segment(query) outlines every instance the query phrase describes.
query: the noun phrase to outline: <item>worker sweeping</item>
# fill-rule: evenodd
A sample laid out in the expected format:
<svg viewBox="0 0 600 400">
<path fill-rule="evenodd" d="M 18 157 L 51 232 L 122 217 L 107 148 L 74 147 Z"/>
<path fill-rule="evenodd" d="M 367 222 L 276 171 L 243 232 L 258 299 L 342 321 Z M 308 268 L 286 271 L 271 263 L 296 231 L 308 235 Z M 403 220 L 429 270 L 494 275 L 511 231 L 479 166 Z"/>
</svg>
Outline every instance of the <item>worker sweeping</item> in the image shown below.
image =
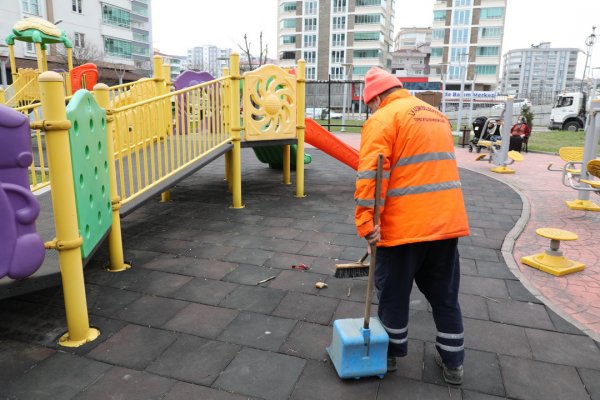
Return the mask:
<svg viewBox="0 0 600 400">
<path fill-rule="evenodd" d="M 442 368 L 444 380 L 451 384 L 461 384 L 463 379 L 464 337 L 462 316 L 458 300 L 460 269 L 457 246 L 458 238 L 470 234 L 454 150 L 452 134 L 447 117 L 436 109 L 405 91 L 396 77 L 378 68 L 371 68 L 365 76 L 364 101 L 373 113 L 362 128 L 359 166 L 357 176 L 355 196 L 356 204 L 355 221 L 359 235 L 366 238 L 369 244 L 377 243 L 375 285 L 379 299 L 378 316 L 389 336 L 388 357 L 388 372 L 396 369 L 396 357 L 407 356 L 409 300 L 414 280 L 431 305 L 437 330 L 435 360 Z M 379 225 L 373 223 L 375 191 L 375 176 L 378 154 L 384 154 L 380 217 Z"/>
</svg>

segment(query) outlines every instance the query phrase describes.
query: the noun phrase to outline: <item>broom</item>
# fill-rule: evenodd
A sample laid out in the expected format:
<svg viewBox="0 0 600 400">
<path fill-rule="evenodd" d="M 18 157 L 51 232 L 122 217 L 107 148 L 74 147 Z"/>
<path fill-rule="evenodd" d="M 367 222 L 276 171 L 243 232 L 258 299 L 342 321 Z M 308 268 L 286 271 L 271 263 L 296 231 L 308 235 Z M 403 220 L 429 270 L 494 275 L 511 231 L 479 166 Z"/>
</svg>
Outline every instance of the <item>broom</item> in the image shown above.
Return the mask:
<svg viewBox="0 0 600 400">
<path fill-rule="evenodd" d="M 367 257 L 369 252 L 366 252 L 357 262 L 342 264 L 336 264 L 336 270 L 334 276 L 336 278 L 347 278 L 364 277 L 369 275 L 370 264 L 373 264 L 373 270 L 375 266 L 375 253 L 374 249 L 377 246 L 373 245 L 371 248 L 371 263 L 366 263 L 364 262 Z M 375 194 L 374 217 L 373 221 L 374 225 L 377 225 L 379 220 L 379 209 L 382 174 L 383 162 L 383 155 L 380 154 L 378 157 L 375 188 Z"/>
</svg>

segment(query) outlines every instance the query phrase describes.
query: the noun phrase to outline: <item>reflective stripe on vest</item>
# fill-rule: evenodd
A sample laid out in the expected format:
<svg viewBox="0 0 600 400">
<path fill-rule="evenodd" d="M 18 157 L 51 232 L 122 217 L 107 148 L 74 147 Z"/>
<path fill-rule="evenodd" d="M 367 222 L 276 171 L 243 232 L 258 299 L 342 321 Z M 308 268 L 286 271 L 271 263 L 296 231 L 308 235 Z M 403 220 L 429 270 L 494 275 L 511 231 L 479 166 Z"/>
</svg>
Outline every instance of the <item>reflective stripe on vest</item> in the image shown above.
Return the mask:
<svg viewBox="0 0 600 400">
<path fill-rule="evenodd" d="M 387 196 L 392 197 L 396 197 L 409 195 L 416 194 L 441 191 L 453 189 L 461 188 L 461 181 L 448 181 L 439 183 L 413 186 L 403 188 L 399 188 L 391 189 L 387 192 Z"/>
<path fill-rule="evenodd" d="M 454 153 L 448 152 L 433 152 L 427 153 L 419 154 L 412 156 L 400 158 L 396 164 L 396 167 L 400 167 L 408 165 L 413 164 L 430 161 L 451 160 L 455 160 L 456 158 Z"/>
<path fill-rule="evenodd" d="M 356 199 L 355 200 L 356 204 L 359 206 L 367 208 L 374 208 L 375 202 L 373 198 L 373 200 L 367 199 L 362 199 L 358 198 Z M 386 199 L 382 198 L 380 200 L 380 204 L 384 204 L 385 200 Z"/>
<path fill-rule="evenodd" d="M 376 171 L 372 170 L 364 170 L 366 171 L 361 171 L 357 172 L 357 180 L 362 179 L 375 179 L 376 177 Z M 382 178 L 385 179 L 389 179 L 390 175 L 390 171 L 383 171 L 382 174 Z"/>
</svg>

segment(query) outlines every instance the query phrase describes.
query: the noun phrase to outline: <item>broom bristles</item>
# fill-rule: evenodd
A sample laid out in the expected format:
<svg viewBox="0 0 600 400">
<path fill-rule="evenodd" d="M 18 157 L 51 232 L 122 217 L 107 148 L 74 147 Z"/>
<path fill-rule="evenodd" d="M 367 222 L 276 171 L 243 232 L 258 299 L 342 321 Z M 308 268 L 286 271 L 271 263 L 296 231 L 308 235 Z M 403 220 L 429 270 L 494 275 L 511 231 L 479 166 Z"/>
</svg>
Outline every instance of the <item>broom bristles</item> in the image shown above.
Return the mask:
<svg viewBox="0 0 600 400">
<path fill-rule="evenodd" d="M 336 265 L 336 270 L 334 276 L 336 278 L 349 278 L 364 277 L 368 276 L 369 272 L 369 265 L 359 264 L 352 265 L 348 264 L 342 264 L 340 265 Z"/>
</svg>

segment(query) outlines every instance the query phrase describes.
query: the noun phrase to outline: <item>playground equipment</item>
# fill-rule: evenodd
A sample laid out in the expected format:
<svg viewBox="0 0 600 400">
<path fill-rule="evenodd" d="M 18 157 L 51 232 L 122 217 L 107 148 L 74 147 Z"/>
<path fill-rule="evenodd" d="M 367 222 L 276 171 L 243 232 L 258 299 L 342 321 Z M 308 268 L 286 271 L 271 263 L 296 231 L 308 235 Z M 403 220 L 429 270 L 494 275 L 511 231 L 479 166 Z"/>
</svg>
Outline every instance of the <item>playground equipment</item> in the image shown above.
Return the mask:
<svg viewBox="0 0 600 400">
<path fill-rule="evenodd" d="M 565 163 L 561 169 L 553 168 L 553 163 L 550 163 L 547 168 L 548 170 L 553 171 L 565 171 L 574 175 L 580 175 L 581 171 L 581 167 L 580 166 L 583 160 L 584 147 L 563 147 L 559 149 L 559 156 Z M 576 168 L 566 168 L 568 163 L 569 166 L 573 165 L 580 165 Z"/>
<path fill-rule="evenodd" d="M 95 64 L 91 63 L 88 63 L 75 67 L 70 71 L 71 86 L 72 94 L 82 88 L 92 91 L 94 86 L 98 80 L 98 70 Z"/>
<path fill-rule="evenodd" d="M 68 68 L 64 78 L 65 85 L 63 89 L 65 93 L 71 94 L 71 80 L 69 76 L 70 72 L 73 68 L 72 55 L 72 44 L 64 32 L 60 30 L 53 24 L 41 18 L 31 17 L 16 22 L 11 33 L 6 38 L 6 44 L 8 45 L 10 65 L 12 77 L 12 84 L 4 91 L 0 90 L 0 103 L 4 103 L 10 107 L 25 106 L 40 99 L 40 91 L 38 83 L 38 75 L 48 70 L 46 52 L 48 44 L 63 44 L 66 50 Z M 37 58 L 37 69 L 17 69 L 14 51 L 15 40 L 34 44 Z"/>
<path fill-rule="evenodd" d="M 590 163 L 597 158 L 598 148 L 598 142 L 600 138 L 600 100 L 593 100 L 592 103 L 589 118 L 589 122 L 586 128 L 585 142 L 582 157 L 579 159 L 579 150 L 570 152 L 572 158 L 577 158 L 577 161 L 567 161 L 563 169 L 562 181 L 564 185 L 575 189 L 578 193 L 578 197 L 576 200 L 566 201 L 567 206 L 573 210 L 600 211 L 600 206 L 590 199 L 590 193 L 595 193 L 600 195 L 600 181 L 591 179 L 594 175 L 590 173 L 590 164 L 593 172 L 595 163 Z"/>
<path fill-rule="evenodd" d="M 561 240 L 570 241 L 578 239 L 578 235 L 572 232 L 564 230 L 552 228 L 538 228 L 535 233 L 543 237 L 551 239 L 550 248 L 543 253 L 522 257 L 520 262 L 532 267 L 556 276 L 561 276 L 572 273 L 581 271 L 585 268 L 584 264 L 567 259 L 559 249 Z"/>
</svg>

